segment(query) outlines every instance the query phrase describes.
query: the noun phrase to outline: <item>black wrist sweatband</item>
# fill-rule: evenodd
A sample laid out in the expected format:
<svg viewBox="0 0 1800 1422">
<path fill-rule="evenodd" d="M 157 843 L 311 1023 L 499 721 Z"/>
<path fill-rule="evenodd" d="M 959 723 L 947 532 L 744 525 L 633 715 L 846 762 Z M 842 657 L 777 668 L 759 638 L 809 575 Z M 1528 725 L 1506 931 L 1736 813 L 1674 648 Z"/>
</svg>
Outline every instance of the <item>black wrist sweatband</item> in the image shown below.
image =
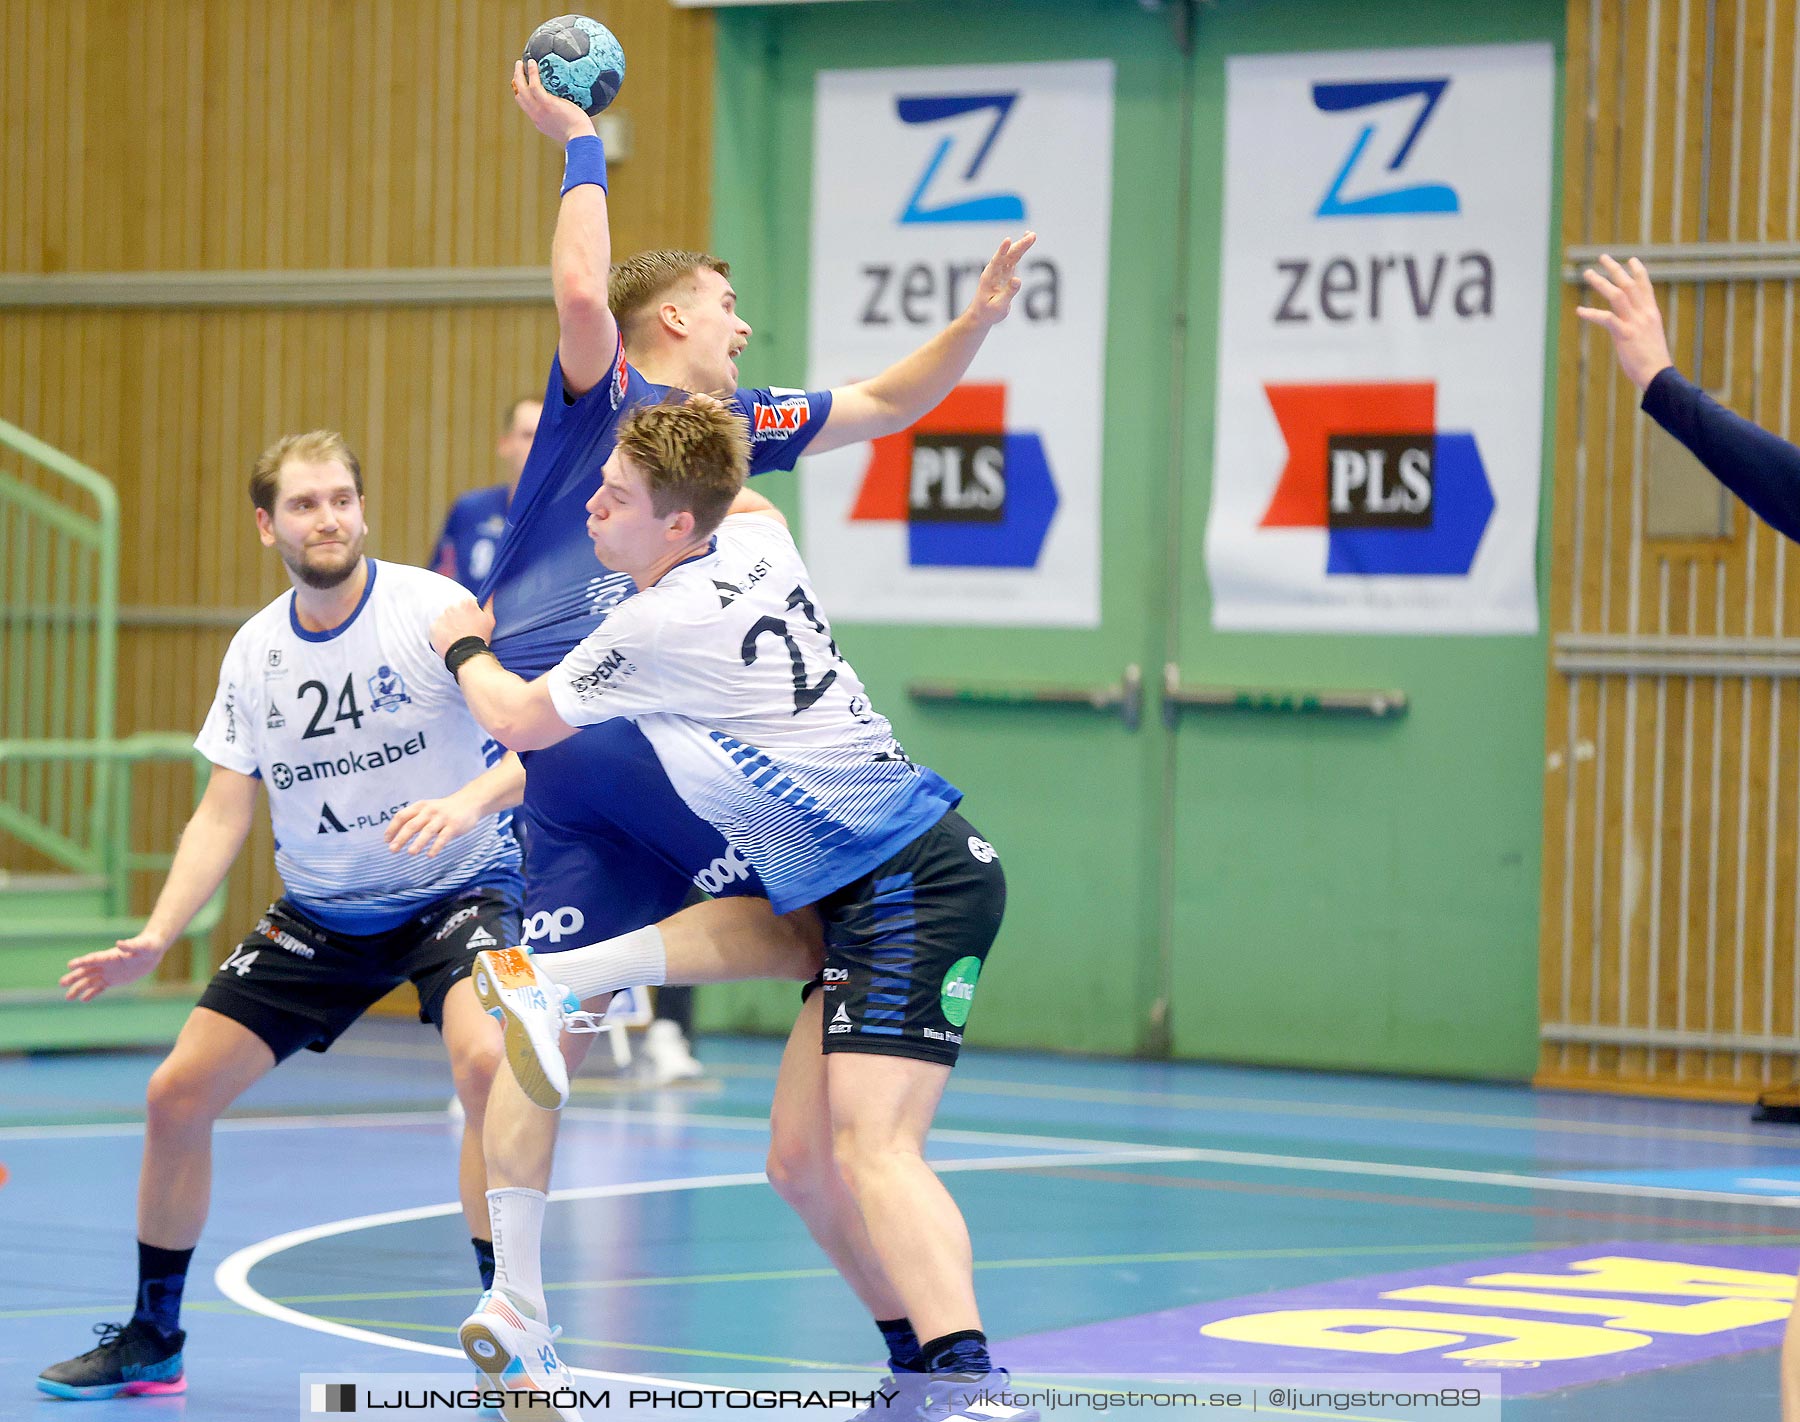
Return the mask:
<svg viewBox="0 0 1800 1422">
<path fill-rule="evenodd" d="M 459 639 L 451 645 L 445 653 L 443 660 L 453 679 L 457 679 L 461 666 L 473 658 L 482 655 L 493 655 L 491 647 L 483 637 L 470 635 Z"/>
</svg>

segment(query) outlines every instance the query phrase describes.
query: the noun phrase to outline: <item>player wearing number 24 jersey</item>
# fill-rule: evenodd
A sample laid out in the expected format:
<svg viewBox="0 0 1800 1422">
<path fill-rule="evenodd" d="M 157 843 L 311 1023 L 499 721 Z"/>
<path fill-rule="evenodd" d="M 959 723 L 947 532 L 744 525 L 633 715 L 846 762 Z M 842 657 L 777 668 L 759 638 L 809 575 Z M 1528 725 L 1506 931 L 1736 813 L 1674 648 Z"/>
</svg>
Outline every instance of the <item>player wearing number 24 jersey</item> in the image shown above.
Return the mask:
<svg viewBox="0 0 1800 1422">
<path fill-rule="evenodd" d="M 466 1119 L 459 1173 L 463 1205 L 484 1286 L 493 1271 L 480 1143 L 487 1096 L 501 1052 L 500 1032 L 480 1008 L 467 977 L 476 952 L 518 936 L 518 849 L 505 824 L 523 792 L 521 766 L 477 727 L 428 641 L 430 619 L 463 593 L 448 578 L 366 557 L 362 465 L 339 434 L 319 430 L 278 440 L 257 459 L 249 485 L 260 540 L 279 553 L 293 585 L 234 636 L 198 747 L 214 768 L 142 931 L 72 960 L 61 984 L 79 1002 L 148 974 L 223 880 L 250 830 L 260 789 L 267 792 L 284 892 L 219 967 L 150 1082 L 137 1222 L 139 1279 L 135 1311 L 126 1323 L 98 1325 L 99 1345 L 40 1373 L 38 1390 L 71 1400 L 177 1393 L 185 1389 L 180 1299 L 208 1205 L 212 1121 L 267 1071 L 303 1048 L 322 1052 L 375 1001 L 409 980 L 418 988 L 422 1017 L 440 1029 Z"/>
</svg>

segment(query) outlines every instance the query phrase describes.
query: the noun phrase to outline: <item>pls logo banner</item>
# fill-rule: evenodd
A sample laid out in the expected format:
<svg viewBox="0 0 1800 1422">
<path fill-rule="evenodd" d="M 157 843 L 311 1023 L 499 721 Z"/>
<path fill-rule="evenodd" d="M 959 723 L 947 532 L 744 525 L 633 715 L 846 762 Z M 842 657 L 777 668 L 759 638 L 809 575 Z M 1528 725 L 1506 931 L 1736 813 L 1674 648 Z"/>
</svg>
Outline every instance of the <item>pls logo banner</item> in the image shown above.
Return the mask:
<svg viewBox="0 0 1800 1422">
<path fill-rule="evenodd" d="M 1224 224 L 1213 477 L 1205 548 L 1214 626 L 1225 630 L 1445 634 L 1532 633 L 1538 625 L 1536 558 L 1543 463 L 1545 339 L 1551 298 L 1549 209 L 1554 56 L 1545 44 L 1235 57 L 1228 61 Z"/>
<path fill-rule="evenodd" d="M 1437 430 L 1433 384 L 1397 384 L 1273 385 L 1264 388 L 1287 445 L 1288 459 L 1260 526 L 1264 528 L 1318 528 L 1327 532 L 1325 570 L 1328 577 L 1393 575 L 1467 577 L 1496 506 L 1473 432 Z"/>
<path fill-rule="evenodd" d="M 914 568 L 1036 568 L 1059 501 L 1040 437 L 1035 434 L 1009 431 L 1006 420 L 1006 388 L 1002 385 L 961 386 L 912 429 L 876 440 L 850 519 L 857 522 L 900 523 L 907 529 L 907 559 Z"/>
<path fill-rule="evenodd" d="M 970 305 L 987 262 L 1003 240 L 1033 229 L 1040 235 L 1016 271 L 1022 285 L 1007 320 L 990 330 L 961 384 L 908 430 L 801 462 L 802 532 L 807 560 L 821 595 L 839 620 L 974 625 L 1095 626 L 1100 620 L 1100 493 L 1111 200 L 1113 69 L 1107 62 L 822 71 L 815 95 L 808 385 L 833 389 L 872 377 L 921 348 Z"/>
</svg>

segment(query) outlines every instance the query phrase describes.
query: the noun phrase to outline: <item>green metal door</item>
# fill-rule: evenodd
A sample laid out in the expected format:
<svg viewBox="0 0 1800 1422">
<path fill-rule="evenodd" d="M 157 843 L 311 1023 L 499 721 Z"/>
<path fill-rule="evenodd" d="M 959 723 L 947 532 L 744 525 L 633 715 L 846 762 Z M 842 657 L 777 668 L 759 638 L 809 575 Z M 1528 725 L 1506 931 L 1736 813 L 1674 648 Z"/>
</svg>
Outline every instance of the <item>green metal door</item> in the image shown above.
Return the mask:
<svg viewBox="0 0 1800 1422">
<path fill-rule="evenodd" d="M 745 382 L 799 384 L 806 367 L 807 250 L 814 77 L 822 69 L 1105 58 L 1116 64 L 1113 229 L 1104 423 L 1102 625 L 1091 630 L 896 627 L 837 622 L 837 638 L 910 753 L 965 789 L 965 813 L 999 848 L 1010 884 L 1006 927 L 983 980 L 974 1020 L 975 1041 L 1113 1052 L 1140 1050 L 1157 983 L 1156 836 L 1162 790 L 1162 732 L 1153 714 L 1137 715 L 1137 679 L 1147 677 L 1162 644 L 1163 481 L 1171 392 L 1168 376 L 1176 219 L 1173 173 L 1180 136 L 1168 119 L 1178 100 L 1181 64 L 1166 17 L 1129 4 L 1003 3 L 828 5 L 719 16 L 715 231 L 756 334 L 747 356 Z M 792 990 L 707 989 L 699 1003 L 703 1023 L 773 1028 L 792 1020 Z M 791 513 L 799 507 L 791 475 L 759 481 Z"/>
<path fill-rule="evenodd" d="M 1204 10 L 1196 33 L 1190 343 L 1187 350 L 1178 550 L 1169 597 L 1175 607 L 1164 714 L 1172 725 L 1166 943 L 1172 1050 L 1182 1056 L 1343 1068 L 1506 1076 L 1528 1075 L 1535 1059 L 1537 902 L 1545 658 L 1543 637 L 1312 635 L 1214 631 L 1204 549 L 1211 488 L 1219 327 L 1226 63 L 1229 55 L 1548 39 L 1562 50 L 1563 5 L 1544 0 L 1487 8 L 1430 0 L 1396 8 L 1298 0 L 1272 5 L 1230 0 Z"/>
</svg>

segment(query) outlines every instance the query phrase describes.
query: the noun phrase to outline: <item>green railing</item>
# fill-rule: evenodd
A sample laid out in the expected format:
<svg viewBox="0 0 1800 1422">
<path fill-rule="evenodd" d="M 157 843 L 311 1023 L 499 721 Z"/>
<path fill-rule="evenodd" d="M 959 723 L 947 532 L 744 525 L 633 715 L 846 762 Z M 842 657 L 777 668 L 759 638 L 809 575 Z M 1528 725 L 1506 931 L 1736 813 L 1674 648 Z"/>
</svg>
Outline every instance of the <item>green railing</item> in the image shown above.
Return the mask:
<svg viewBox="0 0 1800 1422">
<path fill-rule="evenodd" d="M 54 931 L 57 937 L 103 935 L 117 928 L 116 936 L 129 936 L 141 926 L 143 915 L 132 911 L 131 888 L 134 875 L 166 872 L 173 860 L 173 850 L 141 850 L 133 844 L 137 802 L 136 768 L 155 762 L 185 763 L 191 768 L 185 808 L 191 811 L 203 793 L 211 767 L 187 736 L 177 733 L 143 733 L 111 741 L 0 741 L 0 772 L 27 767 L 88 766 L 108 784 L 108 793 L 98 806 L 98 852 L 65 874 L 0 874 L 0 894 L 25 884 L 38 895 L 65 885 L 93 906 L 79 915 L 80 927 Z M 51 929 L 30 913 L 22 915 L 0 914 L 0 948 L 41 939 Z M 217 921 L 225 894 L 222 888 L 200 912 L 184 936 L 195 937 L 208 932 Z M 0 967 L 0 987 L 16 986 L 13 974 Z"/>
<path fill-rule="evenodd" d="M 0 742 L 112 742 L 115 736 L 119 545 L 118 497 L 105 477 L 31 435 L 0 419 Z M 8 837 L 67 874 L 89 875 L 109 872 L 108 817 L 117 757 L 110 754 L 77 757 L 19 758 L 0 764 L 0 838 Z"/>
<path fill-rule="evenodd" d="M 98 1003 L 62 1009 L 57 981 L 70 957 L 103 948 L 141 928 L 133 887 L 171 864 L 174 851 L 138 848 L 139 821 L 165 827 L 177 807 L 183 819 L 203 792 L 209 768 L 185 735 L 146 733 L 119 739 L 116 733 L 119 513 L 117 496 L 107 479 L 28 433 L 0 420 L 0 1050 L 121 1044 L 172 1038 L 193 994 L 189 985 L 106 994 Z M 223 909 L 221 890 L 187 929 L 190 981 L 204 979 L 211 965 L 204 944 Z"/>
</svg>

